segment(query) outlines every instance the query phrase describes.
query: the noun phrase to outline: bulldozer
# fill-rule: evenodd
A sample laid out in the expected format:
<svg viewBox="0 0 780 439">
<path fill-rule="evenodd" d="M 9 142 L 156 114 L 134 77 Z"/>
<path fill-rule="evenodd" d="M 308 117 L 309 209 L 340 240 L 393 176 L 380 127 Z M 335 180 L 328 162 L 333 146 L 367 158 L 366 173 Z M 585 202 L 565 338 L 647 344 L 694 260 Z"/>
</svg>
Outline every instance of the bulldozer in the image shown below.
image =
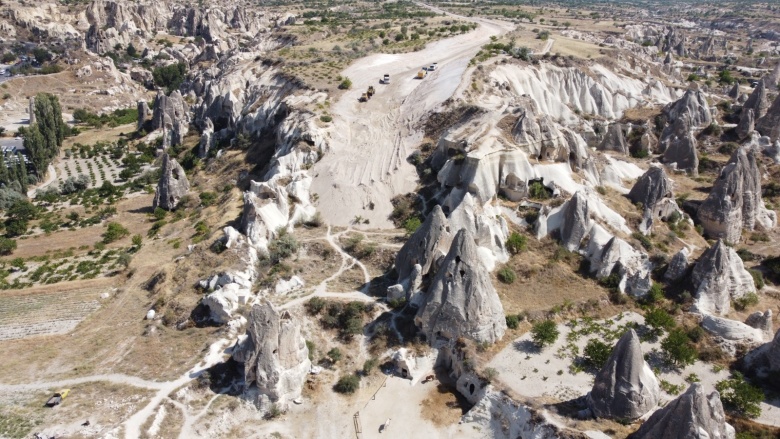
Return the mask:
<svg viewBox="0 0 780 439">
<path fill-rule="evenodd" d="M 418 79 L 422 79 L 426 77 L 427 72 L 428 71 L 420 69 L 422 70 L 419 70 L 416 77 Z"/>
<path fill-rule="evenodd" d="M 368 99 L 369 98 L 371 98 L 375 93 L 375 91 L 374 86 L 369 86 L 367 92 Z"/>
</svg>

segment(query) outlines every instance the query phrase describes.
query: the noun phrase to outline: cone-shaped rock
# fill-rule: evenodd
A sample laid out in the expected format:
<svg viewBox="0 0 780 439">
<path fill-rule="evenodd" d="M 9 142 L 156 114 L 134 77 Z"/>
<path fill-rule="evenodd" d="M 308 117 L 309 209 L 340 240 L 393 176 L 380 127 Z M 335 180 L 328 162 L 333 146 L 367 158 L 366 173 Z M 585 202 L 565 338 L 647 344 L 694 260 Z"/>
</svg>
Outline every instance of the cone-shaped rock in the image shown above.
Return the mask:
<svg viewBox="0 0 780 439">
<path fill-rule="evenodd" d="M 722 240 L 718 240 L 716 244 L 705 251 L 698 260 L 692 273 L 692 282 L 695 289 L 696 302 L 695 307 L 698 311 L 723 315 L 729 311 L 731 299 L 735 299 L 756 291 L 753 279 L 749 272 L 745 269 L 742 261 L 735 250 L 725 245 Z"/>
<path fill-rule="evenodd" d="M 740 141 L 746 139 L 755 128 L 755 111 L 751 108 L 743 108 L 739 123 L 736 129 L 737 136 Z"/>
<path fill-rule="evenodd" d="M 609 125 L 607 132 L 598 149 L 606 151 L 613 151 L 625 154 L 629 153 L 622 127 L 620 123 L 614 123 Z"/>
<path fill-rule="evenodd" d="M 728 164 L 722 170 L 720 176 L 714 185 L 707 198 L 700 206 L 697 214 L 707 236 L 713 238 L 722 238 L 731 243 L 736 243 L 740 241 L 742 229 L 753 230 L 757 228 L 764 229 L 770 229 L 776 227 L 776 217 L 775 213 L 765 208 L 761 195 L 761 179 L 754 152 L 745 148 L 740 148 L 732 154 Z"/>
<path fill-rule="evenodd" d="M 686 113 L 690 116 L 690 127 L 700 127 L 707 126 L 713 121 L 707 100 L 703 93 L 699 90 L 689 89 L 680 99 L 668 105 L 664 108 L 663 112 L 672 123 Z"/>
<path fill-rule="evenodd" d="M 770 137 L 771 141 L 774 142 L 780 139 L 780 95 L 778 95 L 764 116 L 760 118 L 756 121 L 756 130 L 763 135 Z"/>
<path fill-rule="evenodd" d="M 687 248 L 683 248 L 673 256 L 664 275 L 665 280 L 673 282 L 682 279 L 687 272 L 689 267 L 689 262 L 688 260 L 689 252 Z"/>
<path fill-rule="evenodd" d="M 137 102 L 138 119 L 137 124 L 137 130 L 139 131 L 143 129 L 146 122 L 149 116 L 150 110 L 146 101 L 145 100 L 141 100 Z"/>
<path fill-rule="evenodd" d="M 659 201 L 665 198 L 670 198 L 673 196 L 672 189 L 672 184 L 662 167 L 652 166 L 639 178 L 628 194 L 628 198 L 634 203 L 642 203 L 645 209 L 654 209 Z"/>
<path fill-rule="evenodd" d="M 422 224 L 406 242 L 397 255 L 395 261 L 396 270 L 399 275 L 398 280 L 402 281 L 408 278 L 414 268 L 415 264 L 420 264 L 423 276 L 428 273 L 436 260 L 443 256 L 449 249 L 452 238 L 449 223 L 440 206 L 436 205 Z"/>
<path fill-rule="evenodd" d="M 170 158 L 168 154 L 164 153 L 162 159 L 162 166 L 161 175 L 153 202 L 153 208 L 160 207 L 167 210 L 172 210 L 176 208 L 179 202 L 189 191 L 189 183 L 183 169 L 175 159 Z"/>
<path fill-rule="evenodd" d="M 752 109 L 754 112 L 754 117 L 757 119 L 764 116 L 769 106 L 766 87 L 764 80 L 761 80 L 749 96 L 747 100 L 743 105 L 743 117 L 745 114 L 745 110 Z"/>
<path fill-rule="evenodd" d="M 635 439 L 733 439 L 736 431 L 727 423 L 721 401 L 717 392 L 706 395 L 700 383 L 693 383 L 687 391 L 651 415 L 634 434 L 628 437 Z"/>
<path fill-rule="evenodd" d="M 730 90 L 727 95 L 731 98 L 733 99 L 737 99 L 739 97 L 740 93 L 739 83 L 737 81 L 732 88 Z"/>
<path fill-rule="evenodd" d="M 594 386 L 587 398 L 588 405 L 596 417 L 627 420 L 638 419 L 656 406 L 659 398 L 660 391 L 659 384 L 651 369 L 644 360 L 639 339 L 632 328 L 624 334 L 617 343 L 605 365 L 596 376 Z"/>
<path fill-rule="evenodd" d="M 270 401 L 284 405 L 288 402 L 299 397 L 311 365 L 305 340 L 300 333 L 300 324 L 286 311 L 279 312 L 265 299 L 262 303 L 253 306 L 248 320 L 246 335 L 240 339 L 233 351 L 233 357 L 236 361 L 244 363 L 246 391 L 251 391 L 253 384 L 256 388 L 260 399 L 267 397 Z"/>
<path fill-rule="evenodd" d="M 564 213 L 563 224 L 560 230 L 562 244 L 570 251 L 574 251 L 579 248 L 582 240 L 589 230 L 590 226 L 589 210 L 587 197 L 584 193 L 578 192 L 566 203 Z"/>
<path fill-rule="evenodd" d="M 665 128 L 659 141 L 659 149 L 664 152 L 662 161 L 667 164 L 675 163 L 678 169 L 690 171 L 696 176 L 698 173 L 698 165 L 697 142 L 691 130 L 691 119 L 687 113 L 683 113 L 670 125 Z"/>
<path fill-rule="evenodd" d="M 465 229 L 461 229 L 455 236 L 449 251 L 437 272 L 429 290 L 414 319 L 432 346 L 453 341 L 460 337 L 464 337 L 480 342 L 495 342 L 502 337 L 506 329 L 505 315 L 498 295 L 492 285 L 490 276 L 482 263 L 473 236 Z"/>
</svg>

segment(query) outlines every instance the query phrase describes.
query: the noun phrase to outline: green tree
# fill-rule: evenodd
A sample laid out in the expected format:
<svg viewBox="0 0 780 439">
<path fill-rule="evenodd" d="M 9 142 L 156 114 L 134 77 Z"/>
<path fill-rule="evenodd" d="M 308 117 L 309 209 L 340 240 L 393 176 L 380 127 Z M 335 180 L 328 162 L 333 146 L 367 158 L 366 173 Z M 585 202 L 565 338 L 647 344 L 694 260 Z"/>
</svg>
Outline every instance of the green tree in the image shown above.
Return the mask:
<svg viewBox="0 0 780 439">
<path fill-rule="evenodd" d="M 692 344 L 686 332 L 680 329 L 675 329 L 670 331 L 667 337 L 661 344 L 661 349 L 665 354 L 668 362 L 673 365 L 679 367 L 686 366 L 694 363 L 697 357 L 698 353 L 696 349 Z"/>
<path fill-rule="evenodd" d="M 518 315 L 517 315 L 511 314 L 513 315 L 507 315 L 505 318 L 507 327 L 510 329 L 516 329 L 519 327 L 520 319 Z"/>
<path fill-rule="evenodd" d="M 355 392 L 359 387 L 360 381 L 360 377 L 355 374 L 349 374 L 351 375 L 342 376 L 338 381 L 334 387 L 334 390 L 339 393 L 347 394 L 351 394 Z"/>
<path fill-rule="evenodd" d="M 107 229 L 102 235 L 104 244 L 107 244 L 116 241 L 125 237 L 129 235 L 130 231 L 120 224 L 115 222 L 108 223 Z"/>
<path fill-rule="evenodd" d="M 653 307 L 645 313 L 645 323 L 652 328 L 651 332 L 657 336 L 663 334 L 664 330 L 668 330 L 674 328 L 675 324 L 674 318 L 666 311 L 662 308 Z"/>
<path fill-rule="evenodd" d="M 8 255 L 12 253 L 17 247 L 17 242 L 12 239 L 0 237 L 0 255 Z"/>
<path fill-rule="evenodd" d="M 140 248 L 142 245 L 143 238 L 142 237 L 140 234 L 137 234 L 132 237 L 132 243 L 134 247 Z"/>
<path fill-rule="evenodd" d="M 179 63 L 170 65 L 157 67 L 152 72 L 155 85 L 166 88 L 168 93 L 178 89 L 184 81 L 187 70 L 187 66 L 183 63 Z"/>
<path fill-rule="evenodd" d="M 597 369 L 601 369 L 609 358 L 612 351 L 612 347 L 598 339 L 594 338 L 589 340 L 585 347 L 584 352 L 585 363 Z"/>
<path fill-rule="evenodd" d="M 36 123 L 29 126 L 24 134 L 24 145 L 28 152 L 31 161 L 39 176 L 43 175 L 51 161 L 58 155 L 64 138 L 68 129 L 62 118 L 62 110 L 57 96 L 46 93 L 39 93 L 35 98 L 34 112 L 36 119 Z"/>
<path fill-rule="evenodd" d="M 339 348 L 334 347 L 326 354 L 333 363 L 335 363 L 339 361 L 342 357 L 342 354 Z"/>
<path fill-rule="evenodd" d="M 523 235 L 513 231 L 507 239 L 506 246 L 508 251 L 513 254 L 517 254 L 527 249 L 527 238 Z"/>
<path fill-rule="evenodd" d="M 761 389 L 747 382 L 741 373 L 735 371 L 733 378 L 720 381 L 715 386 L 720 395 L 721 400 L 726 408 L 738 415 L 753 418 L 760 416 L 762 411 L 760 405 L 765 396 Z"/>
<path fill-rule="evenodd" d="M 554 344 L 560 334 L 554 321 L 550 320 L 545 320 L 545 321 L 534 324 L 531 331 L 534 343 L 541 348 Z"/>
<path fill-rule="evenodd" d="M 411 235 L 412 234 L 421 226 L 421 222 L 420 219 L 415 216 L 408 219 L 404 222 L 403 226 L 406 231 L 407 235 Z"/>
</svg>

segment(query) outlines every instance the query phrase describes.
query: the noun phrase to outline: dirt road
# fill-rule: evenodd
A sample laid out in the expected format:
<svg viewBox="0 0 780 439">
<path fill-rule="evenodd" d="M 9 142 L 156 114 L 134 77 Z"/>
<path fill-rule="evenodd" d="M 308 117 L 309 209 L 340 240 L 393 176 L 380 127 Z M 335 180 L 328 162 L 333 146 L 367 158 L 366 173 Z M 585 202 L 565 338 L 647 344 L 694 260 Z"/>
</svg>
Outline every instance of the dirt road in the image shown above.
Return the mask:
<svg viewBox="0 0 780 439">
<path fill-rule="evenodd" d="M 473 21 L 480 26 L 474 31 L 430 44 L 423 51 L 401 54 L 378 54 L 359 59 L 341 74 L 352 80 L 353 85 L 331 109 L 334 127 L 330 151 L 313 168 L 311 173 L 314 177 L 312 192 L 318 194 L 319 200 L 318 208 L 328 223 L 335 225 L 349 225 L 357 215 L 369 220 L 370 227 L 390 228 L 393 224 L 387 219 L 392 211 L 391 199 L 396 195 L 415 190 L 417 178 L 414 166 L 407 162 L 407 158 L 419 145 L 423 137 L 418 125 L 423 116 L 451 97 L 459 85 L 471 59 L 492 36 L 504 34 L 515 26 L 510 23 L 474 18 L 457 17 Z M 422 79 L 415 79 L 419 70 L 435 62 L 439 68 Z M 376 94 L 367 103 L 357 102 L 370 84 L 376 88 Z M 380 78 L 387 73 L 391 78 L 390 84 L 380 84 Z"/>
</svg>

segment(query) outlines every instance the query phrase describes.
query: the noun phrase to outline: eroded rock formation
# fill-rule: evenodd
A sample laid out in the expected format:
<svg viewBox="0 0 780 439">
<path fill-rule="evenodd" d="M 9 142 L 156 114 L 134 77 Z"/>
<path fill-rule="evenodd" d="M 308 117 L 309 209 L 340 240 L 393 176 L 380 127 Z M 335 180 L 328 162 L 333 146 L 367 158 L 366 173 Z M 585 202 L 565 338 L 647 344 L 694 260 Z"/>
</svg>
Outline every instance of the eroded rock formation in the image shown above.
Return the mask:
<svg viewBox="0 0 780 439">
<path fill-rule="evenodd" d="M 689 262 L 688 258 L 690 254 L 689 250 L 687 248 L 683 248 L 673 256 L 668 265 L 667 270 L 664 275 L 664 279 L 671 282 L 677 281 L 683 278 L 689 269 Z"/>
<path fill-rule="evenodd" d="M 190 122 L 189 107 L 179 91 L 175 90 L 168 97 L 161 91 L 159 91 L 155 100 L 152 121 L 152 130 L 163 129 L 163 147 L 173 146 L 181 144 L 183 138 L 188 132 Z"/>
<path fill-rule="evenodd" d="M 464 336 L 478 342 L 496 342 L 502 337 L 506 329 L 505 317 L 501 303 L 491 281 L 490 275 L 481 262 L 474 238 L 466 229 L 460 229 L 455 236 L 449 251 L 438 269 L 422 305 L 418 310 L 415 321 L 434 348 L 441 343 L 448 343 Z"/>
<path fill-rule="evenodd" d="M 306 344 L 300 332 L 300 324 L 286 311 L 277 311 L 271 303 L 266 300 L 253 306 L 249 317 L 245 336 L 238 340 L 232 354 L 233 359 L 244 364 L 245 386 L 245 395 L 251 396 L 263 408 L 268 408 L 265 404 L 274 403 L 284 409 L 290 401 L 300 398 L 305 379 L 311 367 Z"/>
<path fill-rule="evenodd" d="M 628 194 L 628 198 L 634 203 L 641 203 L 643 210 L 643 219 L 639 227 L 641 232 L 646 234 L 650 232 L 655 218 L 665 220 L 676 214 L 682 216 L 679 208 L 673 198 L 672 183 L 666 174 L 662 167 L 652 166 L 639 178 Z"/>
<path fill-rule="evenodd" d="M 701 90 L 688 89 L 684 95 L 678 100 L 668 105 L 663 109 L 663 113 L 672 124 L 679 119 L 683 114 L 687 113 L 690 118 L 689 120 L 691 128 L 704 127 L 709 125 L 712 121 L 712 115 L 706 98 Z"/>
<path fill-rule="evenodd" d="M 443 258 L 449 250 L 452 239 L 449 223 L 440 206 L 436 205 L 424 222 L 406 242 L 396 256 L 395 265 L 399 281 L 402 282 L 410 277 L 416 264 L 421 265 L 421 274 L 425 275 L 435 267 L 435 262 Z"/>
<path fill-rule="evenodd" d="M 765 115 L 756 121 L 756 130 L 763 135 L 769 137 L 772 142 L 774 142 L 780 139 L 780 95 L 778 95 Z"/>
<path fill-rule="evenodd" d="M 605 136 L 598 147 L 599 150 L 606 151 L 612 151 L 624 154 L 628 154 L 628 148 L 622 126 L 620 123 L 613 123 L 608 126 Z"/>
<path fill-rule="evenodd" d="M 183 168 L 178 163 L 175 159 L 169 158 L 171 157 L 165 152 L 162 157 L 161 177 L 158 183 L 153 203 L 153 209 L 159 207 L 168 210 L 174 210 L 180 201 L 189 192 L 189 183 Z"/>
<path fill-rule="evenodd" d="M 742 110 L 742 117 L 746 116 L 746 110 L 752 109 L 755 119 L 759 119 L 765 115 L 769 105 L 766 86 L 764 80 L 760 80 L 743 105 Z"/>
<path fill-rule="evenodd" d="M 704 229 L 706 236 L 713 238 L 721 238 L 732 243 L 738 243 L 741 237 L 742 229 L 751 230 L 760 229 L 767 230 L 776 226 L 777 221 L 775 213 L 764 206 L 761 195 L 761 177 L 754 152 L 747 148 L 741 148 L 733 153 L 728 163 L 722 170 L 707 198 L 700 206 L 698 212 L 698 217 Z"/>
<path fill-rule="evenodd" d="M 630 438 L 635 439 L 654 439 L 658 438 L 671 439 L 679 439 L 703 438 L 735 439 L 735 430 L 726 421 L 725 415 L 721 401 L 717 392 L 706 395 L 701 383 L 693 383 L 687 391 L 651 415 Z"/>
<path fill-rule="evenodd" d="M 692 282 L 695 289 L 696 300 L 693 307 L 698 311 L 704 313 L 710 313 L 722 315 L 728 313 L 731 299 L 737 299 L 749 293 L 755 293 L 756 289 L 752 276 L 744 267 L 741 259 L 733 248 L 728 247 L 720 238 L 716 244 L 705 251 L 698 260 L 692 273 Z"/>
<path fill-rule="evenodd" d="M 698 175 L 698 162 L 697 143 L 692 131 L 692 123 L 690 114 L 686 112 L 679 115 L 672 124 L 666 127 L 663 131 L 659 140 L 659 150 L 663 152 L 663 156 L 662 161 L 667 164 L 672 165 L 677 169 L 689 171 L 694 175 Z"/>
<path fill-rule="evenodd" d="M 595 416 L 601 418 L 632 420 L 637 419 L 651 410 L 657 405 L 660 394 L 659 384 L 649 365 L 645 362 L 638 337 L 634 330 L 630 329 L 618 341 L 605 365 L 596 376 L 593 388 L 587 397 L 588 406 Z"/>
</svg>

